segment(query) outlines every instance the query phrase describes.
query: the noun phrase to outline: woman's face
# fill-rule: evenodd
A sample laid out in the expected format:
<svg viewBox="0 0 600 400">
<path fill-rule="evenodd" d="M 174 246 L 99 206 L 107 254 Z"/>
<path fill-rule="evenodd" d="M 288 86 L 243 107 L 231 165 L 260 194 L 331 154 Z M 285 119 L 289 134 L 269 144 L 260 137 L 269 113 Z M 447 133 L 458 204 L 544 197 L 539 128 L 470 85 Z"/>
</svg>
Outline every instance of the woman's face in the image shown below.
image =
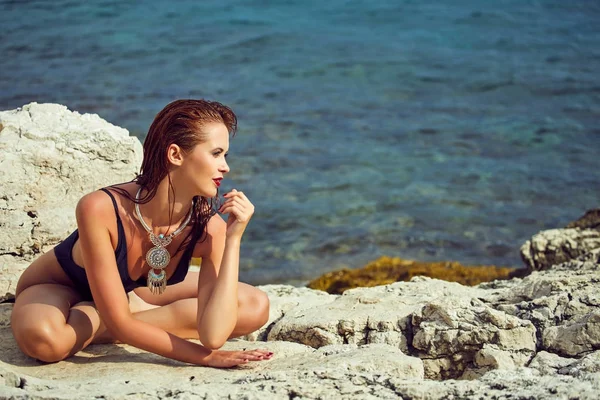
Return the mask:
<svg viewBox="0 0 600 400">
<path fill-rule="evenodd" d="M 212 197 L 216 196 L 218 188 L 225 174 L 230 170 L 225 158 L 229 148 L 229 132 L 224 124 L 214 122 L 204 125 L 202 129 L 204 134 L 205 141 L 196 145 L 184 158 L 181 169 L 186 181 L 190 184 L 193 195 L 198 195 L 206 197 Z"/>
</svg>

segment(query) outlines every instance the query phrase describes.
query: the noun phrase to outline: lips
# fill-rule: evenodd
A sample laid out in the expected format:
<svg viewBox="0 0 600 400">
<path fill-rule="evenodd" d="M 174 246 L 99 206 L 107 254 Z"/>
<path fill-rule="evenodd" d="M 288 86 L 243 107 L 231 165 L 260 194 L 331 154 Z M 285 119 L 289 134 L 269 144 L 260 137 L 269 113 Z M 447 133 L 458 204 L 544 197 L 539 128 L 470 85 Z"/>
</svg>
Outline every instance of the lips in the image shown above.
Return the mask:
<svg viewBox="0 0 600 400">
<path fill-rule="evenodd" d="M 214 179 L 213 180 L 213 181 L 217 187 L 219 187 L 221 183 L 222 178 L 216 178 Z"/>
</svg>

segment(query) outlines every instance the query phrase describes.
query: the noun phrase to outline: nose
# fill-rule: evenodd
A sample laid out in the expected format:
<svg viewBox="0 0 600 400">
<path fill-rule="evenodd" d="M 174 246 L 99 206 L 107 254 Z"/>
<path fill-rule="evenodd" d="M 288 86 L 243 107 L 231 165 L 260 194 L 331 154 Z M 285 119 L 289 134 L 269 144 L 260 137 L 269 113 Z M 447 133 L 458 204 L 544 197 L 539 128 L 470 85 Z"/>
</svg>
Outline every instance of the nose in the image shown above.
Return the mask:
<svg viewBox="0 0 600 400">
<path fill-rule="evenodd" d="M 230 170 L 229 166 L 226 160 L 224 158 L 223 161 L 220 167 L 219 166 L 219 171 L 224 174 L 228 173 Z"/>
</svg>

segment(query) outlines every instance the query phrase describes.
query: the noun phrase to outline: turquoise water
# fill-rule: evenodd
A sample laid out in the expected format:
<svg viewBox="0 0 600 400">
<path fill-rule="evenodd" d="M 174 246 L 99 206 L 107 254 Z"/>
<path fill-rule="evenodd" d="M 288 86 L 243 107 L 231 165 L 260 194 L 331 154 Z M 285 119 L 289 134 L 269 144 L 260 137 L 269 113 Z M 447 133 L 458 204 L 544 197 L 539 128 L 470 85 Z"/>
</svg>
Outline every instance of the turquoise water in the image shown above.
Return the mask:
<svg viewBox="0 0 600 400">
<path fill-rule="evenodd" d="M 252 283 L 300 282 L 341 266 L 357 267 L 381 255 L 428 260 L 455 260 L 468 264 L 521 265 L 517 248 L 538 230 L 563 226 L 599 204 L 600 82 L 600 2 L 579 0 L 436 1 L 179 1 L 176 6 L 158 1 L 0 1 L 0 109 L 15 108 L 32 101 L 61 103 L 77 111 L 95 113 L 143 138 L 155 114 L 174 98 L 200 97 L 218 100 L 231 106 L 238 113 L 240 129 L 229 154 L 232 171 L 224 187 L 245 190 L 258 208 L 242 246 L 241 278 Z"/>
</svg>

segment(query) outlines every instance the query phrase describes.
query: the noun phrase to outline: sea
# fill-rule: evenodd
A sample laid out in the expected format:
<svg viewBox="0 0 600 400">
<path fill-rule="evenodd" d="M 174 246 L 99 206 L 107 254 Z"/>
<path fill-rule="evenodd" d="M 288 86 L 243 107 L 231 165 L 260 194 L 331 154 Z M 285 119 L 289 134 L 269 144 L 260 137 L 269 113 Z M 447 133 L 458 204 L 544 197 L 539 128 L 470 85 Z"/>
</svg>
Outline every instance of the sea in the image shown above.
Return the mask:
<svg viewBox="0 0 600 400">
<path fill-rule="evenodd" d="M 81 113 L 95 113 L 143 140 L 156 113 L 175 98 L 202 98 L 219 101 L 233 108 L 239 119 L 239 133 L 232 139 L 229 160 L 231 171 L 221 188 L 244 190 L 257 209 L 242 243 L 240 278 L 252 284 L 285 283 L 300 285 L 326 272 L 344 268 L 357 268 L 383 255 L 426 261 L 458 261 L 464 264 L 522 267 L 519 246 L 541 230 L 563 227 L 600 203 L 600 2 L 595 0 L 371 0 L 276 0 L 134 1 L 0 0 L 0 110 L 13 109 L 33 101 L 59 103 Z"/>
</svg>

